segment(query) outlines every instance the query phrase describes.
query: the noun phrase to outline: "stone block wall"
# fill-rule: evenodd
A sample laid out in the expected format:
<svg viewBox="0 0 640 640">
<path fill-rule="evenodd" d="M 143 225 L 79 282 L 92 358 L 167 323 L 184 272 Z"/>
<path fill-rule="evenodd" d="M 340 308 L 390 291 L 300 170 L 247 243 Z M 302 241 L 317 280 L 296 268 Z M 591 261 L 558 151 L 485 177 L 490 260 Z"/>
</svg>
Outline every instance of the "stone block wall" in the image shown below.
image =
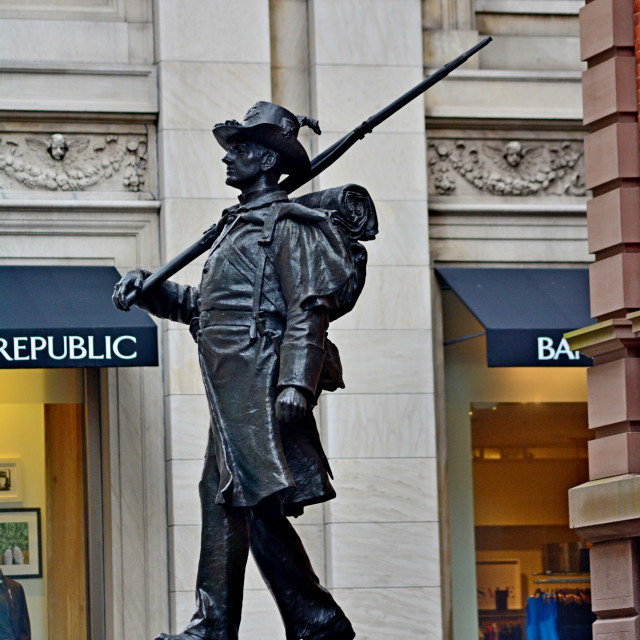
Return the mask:
<svg viewBox="0 0 640 640">
<path fill-rule="evenodd" d="M 598 618 L 594 625 L 594 638 L 613 637 L 640 638 L 640 584 L 637 573 L 640 526 L 635 498 L 630 497 L 639 489 L 640 459 L 638 388 L 640 381 L 640 342 L 637 310 L 640 306 L 640 265 L 637 254 L 640 213 L 640 157 L 638 145 L 638 102 L 637 97 L 638 15 L 640 3 L 629 0 L 590 0 L 581 11 L 581 52 L 589 67 L 582 78 L 585 122 L 591 130 L 585 141 L 587 184 L 594 194 L 588 205 L 589 247 L 596 257 L 590 272 L 591 308 L 599 323 L 572 333 L 572 346 L 595 358 L 588 375 L 589 426 L 597 437 L 589 443 L 589 482 L 570 491 L 570 524 L 581 535 L 594 543 L 591 552 L 591 574 L 593 609 Z"/>
</svg>

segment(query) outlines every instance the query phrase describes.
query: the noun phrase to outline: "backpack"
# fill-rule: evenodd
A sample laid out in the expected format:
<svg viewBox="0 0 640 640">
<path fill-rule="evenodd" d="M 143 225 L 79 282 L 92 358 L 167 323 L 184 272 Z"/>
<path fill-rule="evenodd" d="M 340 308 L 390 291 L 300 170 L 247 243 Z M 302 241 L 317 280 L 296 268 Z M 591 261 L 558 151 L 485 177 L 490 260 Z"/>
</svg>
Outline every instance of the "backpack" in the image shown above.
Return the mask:
<svg viewBox="0 0 640 640">
<path fill-rule="evenodd" d="M 346 246 L 350 253 L 355 268 L 356 278 L 355 283 L 346 283 L 337 293 L 340 305 L 329 313 L 331 321 L 341 317 L 353 309 L 363 289 L 366 277 L 367 250 L 360 242 L 374 239 L 378 232 L 378 222 L 375 206 L 368 192 L 364 187 L 354 184 L 348 184 L 343 186 L 311 193 L 293 199 L 291 201 L 312 209 L 322 209 L 328 211 L 330 220 L 340 233 Z M 319 396 L 322 391 L 334 391 L 339 388 L 344 388 L 343 371 L 337 346 L 326 336 L 325 341 L 325 356 L 316 395 Z"/>
<path fill-rule="evenodd" d="M 348 184 L 343 186 L 311 193 L 293 199 L 291 201 L 312 209 L 322 209 L 328 211 L 331 221 L 343 237 L 346 246 L 349 250 L 356 270 L 356 283 L 344 286 L 338 293 L 340 305 L 330 313 L 331 322 L 352 310 L 363 289 L 366 277 L 367 252 L 361 241 L 373 240 L 378 232 L 378 222 L 375 206 L 368 192 L 364 187 L 354 184 Z"/>
</svg>

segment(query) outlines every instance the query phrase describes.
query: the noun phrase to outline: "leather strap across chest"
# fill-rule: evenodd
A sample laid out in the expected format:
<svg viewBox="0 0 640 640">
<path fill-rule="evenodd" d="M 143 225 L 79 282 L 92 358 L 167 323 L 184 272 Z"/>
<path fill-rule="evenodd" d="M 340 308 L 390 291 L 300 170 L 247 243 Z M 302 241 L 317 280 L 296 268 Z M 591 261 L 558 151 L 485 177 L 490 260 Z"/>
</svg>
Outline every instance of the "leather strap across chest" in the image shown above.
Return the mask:
<svg viewBox="0 0 640 640">
<path fill-rule="evenodd" d="M 252 321 L 250 327 L 250 338 L 255 339 L 258 333 L 265 335 L 264 321 L 260 317 L 260 301 L 262 292 L 267 255 L 266 246 L 272 242 L 275 224 L 279 208 L 275 202 L 270 207 L 270 208 L 265 220 L 262 232 L 259 241 L 262 249 L 259 253 L 258 263 L 255 275 L 252 302 Z"/>
</svg>

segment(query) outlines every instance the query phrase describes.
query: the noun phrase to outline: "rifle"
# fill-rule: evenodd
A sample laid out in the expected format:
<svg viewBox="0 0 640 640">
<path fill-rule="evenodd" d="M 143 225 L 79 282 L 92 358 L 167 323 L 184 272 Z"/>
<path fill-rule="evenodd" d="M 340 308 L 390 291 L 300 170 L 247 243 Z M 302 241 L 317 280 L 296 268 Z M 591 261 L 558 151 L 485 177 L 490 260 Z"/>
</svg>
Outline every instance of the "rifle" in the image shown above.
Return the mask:
<svg viewBox="0 0 640 640">
<path fill-rule="evenodd" d="M 312 160 L 310 172 L 302 177 L 288 176 L 279 184 L 287 193 L 291 193 L 318 175 L 336 161 L 358 141 L 399 110 L 441 80 L 492 41 L 492 37 L 488 37 L 442 67 L 390 104 L 363 122 Z M 203 233 L 200 240 L 189 247 L 144 280 L 141 289 L 130 292 L 126 299 L 126 304 L 130 307 L 146 292 L 165 281 L 185 266 L 210 249 L 217 235 L 215 224 Z"/>
</svg>

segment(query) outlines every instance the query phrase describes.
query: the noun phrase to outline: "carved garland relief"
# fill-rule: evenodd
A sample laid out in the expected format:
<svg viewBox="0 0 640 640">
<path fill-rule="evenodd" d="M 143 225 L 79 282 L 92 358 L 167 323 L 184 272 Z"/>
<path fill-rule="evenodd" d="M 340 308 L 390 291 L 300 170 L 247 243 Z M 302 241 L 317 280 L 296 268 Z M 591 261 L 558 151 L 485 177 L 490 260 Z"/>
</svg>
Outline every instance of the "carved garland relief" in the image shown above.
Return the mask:
<svg viewBox="0 0 640 640">
<path fill-rule="evenodd" d="M 471 191 L 478 191 L 497 196 L 529 196 L 544 195 L 567 196 L 584 196 L 586 192 L 584 177 L 583 146 L 582 141 L 568 141 L 522 142 L 514 140 L 504 142 L 435 140 L 428 144 L 428 159 L 430 191 L 439 195 L 448 196 L 456 194 L 463 184 L 471 186 Z"/>
<path fill-rule="evenodd" d="M 31 189 L 55 191 L 82 191 L 106 182 L 115 187 L 134 192 L 142 190 L 147 166 L 147 141 L 145 136 L 112 134 L 89 136 L 77 136 L 54 133 L 50 136 L 17 138 L 10 136 L 0 136 L 0 171 L 13 181 Z"/>
</svg>

